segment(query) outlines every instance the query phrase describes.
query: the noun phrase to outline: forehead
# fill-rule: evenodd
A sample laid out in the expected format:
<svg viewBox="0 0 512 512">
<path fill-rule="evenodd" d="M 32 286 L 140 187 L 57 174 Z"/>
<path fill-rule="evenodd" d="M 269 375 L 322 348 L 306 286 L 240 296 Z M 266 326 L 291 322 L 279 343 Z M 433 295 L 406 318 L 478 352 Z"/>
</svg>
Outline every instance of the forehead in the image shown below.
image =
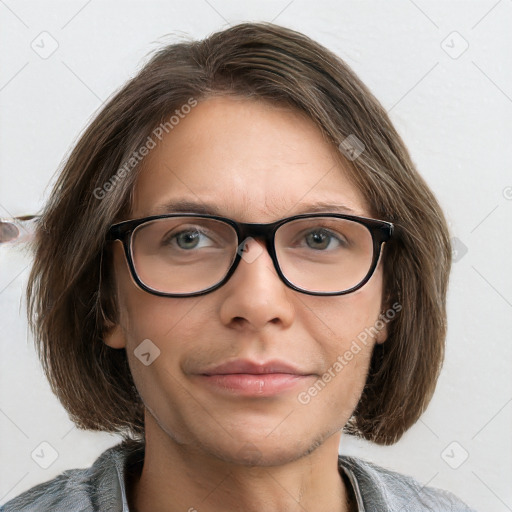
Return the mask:
<svg viewBox="0 0 512 512">
<path fill-rule="evenodd" d="M 135 186 L 132 213 L 134 218 L 165 213 L 168 205 L 180 201 L 214 205 L 216 213 L 245 222 L 267 222 L 308 210 L 303 207 L 322 202 L 345 206 L 348 213 L 369 216 L 368 205 L 352 182 L 335 146 L 327 141 L 317 126 L 302 113 L 257 100 L 220 96 L 201 101 L 171 129 L 145 158 Z"/>
</svg>

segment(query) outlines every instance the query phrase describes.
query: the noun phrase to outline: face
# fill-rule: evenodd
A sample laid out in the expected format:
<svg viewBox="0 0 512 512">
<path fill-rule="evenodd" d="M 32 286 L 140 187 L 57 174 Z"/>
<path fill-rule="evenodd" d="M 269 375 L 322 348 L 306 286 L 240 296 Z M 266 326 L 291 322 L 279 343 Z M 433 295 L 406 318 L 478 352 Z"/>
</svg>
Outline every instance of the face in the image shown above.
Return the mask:
<svg viewBox="0 0 512 512">
<path fill-rule="evenodd" d="M 361 333 L 375 325 L 381 310 L 382 272 L 380 263 L 370 281 L 354 293 L 341 296 L 311 296 L 288 288 L 280 279 L 261 240 L 251 240 L 260 253 L 253 261 L 243 259 L 228 282 L 213 292 L 197 297 L 174 298 L 154 296 L 138 288 L 130 275 L 120 242 L 115 242 L 114 261 L 120 317 L 119 324 L 106 341 L 111 347 L 126 349 L 134 380 L 146 408 L 146 429 L 190 451 L 236 463 L 252 460 L 261 465 L 274 465 L 294 460 L 314 450 L 340 431 L 353 412 L 363 388 L 374 343 L 385 341 L 385 330 L 361 343 Z M 350 214 L 372 217 L 367 203 L 349 179 L 333 146 L 325 141 L 318 128 L 301 114 L 254 100 L 219 97 L 203 100 L 164 137 L 161 144 L 147 156 L 135 187 L 131 219 L 164 213 L 162 206 L 179 199 L 216 205 L 220 215 L 242 222 L 265 223 L 308 211 L 307 205 L 327 202 L 345 206 Z M 226 387 L 226 378 L 212 379 L 203 375 L 216 366 L 236 359 L 262 363 L 277 359 L 301 373 L 284 386 L 277 376 L 277 390 L 259 393 L 247 383 Z M 143 340 L 151 340 L 151 354 L 160 354 L 146 367 L 134 353 Z"/>
</svg>

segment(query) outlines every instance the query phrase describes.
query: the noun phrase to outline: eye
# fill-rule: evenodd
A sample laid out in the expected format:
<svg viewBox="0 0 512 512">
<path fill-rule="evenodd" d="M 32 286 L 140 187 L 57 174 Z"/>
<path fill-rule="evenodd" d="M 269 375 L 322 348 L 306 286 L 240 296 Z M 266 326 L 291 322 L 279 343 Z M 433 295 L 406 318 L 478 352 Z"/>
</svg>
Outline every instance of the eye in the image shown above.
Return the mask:
<svg viewBox="0 0 512 512">
<path fill-rule="evenodd" d="M 333 249 L 337 247 L 347 247 L 347 243 L 346 240 L 333 232 L 324 228 L 320 228 L 318 229 L 310 230 L 305 237 L 308 247 L 317 250 Z"/>
<path fill-rule="evenodd" d="M 162 241 L 162 246 L 168 246 L 172 248 L 177 245 L 179 249 L 188 250 L 211 246 L 213 244 L 208 244 L 207 241 L 212 239 L 203 231 L 196 229 L 188 229 L 180 231 L 177 233 L 170 234 L 164 237 Z M 202 246 L 201 244 L 201 240 L 205 240 Z"/>
</svg>

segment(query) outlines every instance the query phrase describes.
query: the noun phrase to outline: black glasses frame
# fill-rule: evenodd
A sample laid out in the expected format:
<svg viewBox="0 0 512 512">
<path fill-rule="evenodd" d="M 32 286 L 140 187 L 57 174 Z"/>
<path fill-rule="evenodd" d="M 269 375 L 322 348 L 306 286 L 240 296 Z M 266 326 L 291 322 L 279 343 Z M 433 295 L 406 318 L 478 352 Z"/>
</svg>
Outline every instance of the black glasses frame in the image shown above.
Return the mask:
<svg viewBox="0 0 512 512">
<path fill-rule="evenodd" d="M 344 295 L 360 289 L 371 277 L 376 269 L 381 252 L 382 244 L 390 239 L 394 230 L 394 225 L 390 222 L 358 216 L 334 213 L 323 213 L 301 214 L 289 217 L 270 223 L 241 223 L 225 217 L 207 214 L 183 213 L 168 214 L 153 216 L 116 223 L 110 227 L 107 236 L 107 241 L 120 240 L 123 244 L 125 254 L 133 279 L 140 288 L 149 293 L 160 296 L 171 297 L 187 297 L 203 295 L 219 288 L 227 282 L 236 269 L 242 257 L 240 248 L 248 237 L 261 238 L 265 241 L 267 250 L 273 262 L 275 268 L 282 281 L 290 288 L 309 295 L 325 296 Z M 177 294 L 162 292 L 149 287 L 140 280 L 135 268 L 132 255 L 132 235 L 135 229 L 143 224 L 154 220 L 175 217 L 188 217 L 212 219 L 223 222 L 233 227 L 237 234 L 238 240 L 236 257 L 224 278 L 216 284 L 207 289 L 196 292 Z M 315 292 L 299 288 L 288 280 L 281 271 L 277 257 L 274 243 L 276 230 L 283 225 L 299 218 L 332 217 L 350 220 L 363 225 L 369 230 L 373 241 L 373 254 L 370 269 L 362 281 L 350 289 L 338 292 Z"/>
</svg>

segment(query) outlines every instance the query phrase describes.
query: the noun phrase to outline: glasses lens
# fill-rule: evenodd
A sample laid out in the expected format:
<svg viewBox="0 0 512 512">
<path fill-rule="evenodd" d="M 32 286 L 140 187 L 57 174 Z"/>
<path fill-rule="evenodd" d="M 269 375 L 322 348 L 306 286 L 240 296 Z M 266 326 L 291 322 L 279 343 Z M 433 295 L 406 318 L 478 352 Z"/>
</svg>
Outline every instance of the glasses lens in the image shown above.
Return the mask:
<svg viewBox="0 0 512 512">
<path fill-rule="evenodd" d="M 373 258 L 373 240 L 370 232 L 363 224 L 345 219 L 330 217 L 315 217 L 300 219 L 287 223 L 280 227 L 276 233 L 275 241 L 277 258 L 282 272 L 289 281 L 298 287 L 311 292 L 338 292 L 345 291 L 359 284 L 366 276 L 370 270 Z"/>
<path fill-rule="evenodd" d="M 141 225 L 135 229 L 132 238 L 132 254 L 135 270 L 140 280 L 151 289 L 166 293 L 193 293 L 212 287 L 224 278 L 236 256 L 237 242 L 237 232 L 228 224 L 212 219 L 205 219 L 190 217 L 175 217 L 154 220 Z"/>
</svg>

